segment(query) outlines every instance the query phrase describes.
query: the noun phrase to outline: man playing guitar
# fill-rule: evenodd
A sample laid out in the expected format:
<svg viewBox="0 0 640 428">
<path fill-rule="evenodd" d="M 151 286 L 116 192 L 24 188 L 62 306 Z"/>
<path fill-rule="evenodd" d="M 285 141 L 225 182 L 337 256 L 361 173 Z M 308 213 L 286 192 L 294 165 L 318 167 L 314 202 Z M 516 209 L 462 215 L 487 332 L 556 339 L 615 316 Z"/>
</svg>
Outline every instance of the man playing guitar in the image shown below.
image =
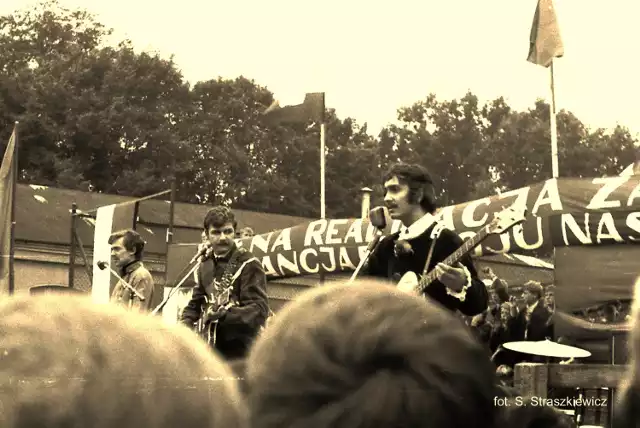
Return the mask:
<svg viewBox="0 0 640 428">
<path fill-rule="evenodd" d="M 261 263 L 246 249 L 238 248 L 234 240 L 237 223 L 233 213 L 228 207 L 216 206 L 207 213 L 204 220 L 204 228 L 212 254 L 203 261 L 197 272 L 196 280 L 191 299 L 182 312 L 181 322 L 192 328 L 197 323 L 198 333 L 225 358 L 229 360 L 243 358 L 269 315 L 268 297 L 266 291 L 266 276 Z"/>
<path fill-rule="evenodd" d="M 403 225 L 400 231 L 382 239 L 370 257 L 365 272 L 369 275 L 399 281 L 407 272 L 412 272 L 419 276 L 434 269 L 437 279 L 424 289 L 424 294 L 452 311 L 459 311 L 466 316 L 474 316 L 486 310 L 488 303 L 488 295 L 485 285 L 479 278 L 470 256 L 466 253 L 454 267 L 440 263 L 461 247 L 463 243 L 462 239 L 453 231 L 440 227 L 435 220 L 434 214 L 436 210 L 435 195 L 433 183 L 426 169 L 420 165 L 400 163 L 392 166 L 384 178 L 385 197 L 384 202 L 392 219 L 400 220 Z"/>
</svg>

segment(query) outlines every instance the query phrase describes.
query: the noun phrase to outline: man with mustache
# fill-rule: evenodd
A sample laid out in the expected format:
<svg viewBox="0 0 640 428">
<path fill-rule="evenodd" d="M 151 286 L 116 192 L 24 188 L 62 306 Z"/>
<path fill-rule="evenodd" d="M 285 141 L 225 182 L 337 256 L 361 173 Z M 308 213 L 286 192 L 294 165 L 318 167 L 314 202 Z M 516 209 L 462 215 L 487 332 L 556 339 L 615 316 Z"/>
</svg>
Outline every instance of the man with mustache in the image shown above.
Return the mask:
<svg viewBox="0 0 640 428">
<path fill-rule="evenodd" d="M 269 313 L 268 297 L 266 291 L 266 276 L 260 261 L 244 248 L 238 248 L 234 240 L 237 223 L 233 213 L 228 207 L 216 206 L 207 213 L 204 220 L 204 229 L 210 245 L 210 249 L 198 271 L 191 299 L 182 312 L 181 322 L 192 328 L 200 320 L 208 341 L 222 356 L 229 360 L 243 358 L 266 320 Z"/>
<path fill-rule="evenodd" d="M 436 268 L 437 280 L 427 287 L 424 294 L 452 311 L 459 311 L 466 316 L 472 316 L 482 313 L 488 307 L 488 295 L 485 285 L 479 278 L 471 258 L 468 254 L 462 257 L 461 261 L 454 266 L 448 266 L 441 263 L 464 243 L 455 232 L 441 227 L 437 224 L 434 214 L 437 209 L 433 182 L 427 170 L 418 164 L 400 164 L 393 165 L 383 179 L 385 192 L 384 201 L 392 219 L 401 221 L 403 225 L 400 231 L 382 239 L 371 256 L 366 270 L 369 275 L 390 279 L 397 282 L 404 274 L 411 271 L 420 276 Z M 429 258 L 428 270 L 424 268 Z"/>
</svg>

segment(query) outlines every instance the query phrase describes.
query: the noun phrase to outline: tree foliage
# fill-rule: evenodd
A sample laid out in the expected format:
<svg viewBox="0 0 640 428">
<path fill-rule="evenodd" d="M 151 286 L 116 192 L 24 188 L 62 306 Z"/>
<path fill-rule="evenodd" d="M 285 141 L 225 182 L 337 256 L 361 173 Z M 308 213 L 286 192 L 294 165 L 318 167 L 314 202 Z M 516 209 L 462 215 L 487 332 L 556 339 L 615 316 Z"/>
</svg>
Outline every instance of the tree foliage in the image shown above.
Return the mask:
<svg viewBox="0 0 640 428">
<path fill-rule="evenodd" d="M 87 12 L 66 10 L 54 0 L 43 3 L 36 9 L 0 17 L 0 148 L 4 148 L 14 121 L 20 121 L 20 168 L 22 181 L 68 188 L 140 196 L 165 190 L 175 174 L 179 201 L 230 204 L 236 208 L 317 217 L 320 210 L 320 125 L 312 123 L 269 126 L 262 119 L 262 112 L 275 99 L 268 89 L 245 77 L 212 79 L 189 86 L 171 58 L 137 51 L 127 39 L 112 47 L 105 42 L 112 33 Z M 326 200 L 328 217 L 358 216 L 362 186 L 376 189 L 374 203 L 381 203 L 381 176 L 391 162 L 419 162 L 432 172 L 441 205 L 458 203 L 541 181 L 551 176 L 549 106 L 539 99 L 528 111 L 514 111 L 502 97 L 483 104 L 469 92 L 459 99 L 439 100 L 435 94 L 397 111 L 399 124 L 386 126 L 376 138 L 351 118 L 340 118 L 329 108 L 326 121 Z M 560 176 L 592 176 L 615 175 L 635 160 L 634 138 L 626 127 L 590 130 L 568 111 L 558 112 Z"/>
</svg>

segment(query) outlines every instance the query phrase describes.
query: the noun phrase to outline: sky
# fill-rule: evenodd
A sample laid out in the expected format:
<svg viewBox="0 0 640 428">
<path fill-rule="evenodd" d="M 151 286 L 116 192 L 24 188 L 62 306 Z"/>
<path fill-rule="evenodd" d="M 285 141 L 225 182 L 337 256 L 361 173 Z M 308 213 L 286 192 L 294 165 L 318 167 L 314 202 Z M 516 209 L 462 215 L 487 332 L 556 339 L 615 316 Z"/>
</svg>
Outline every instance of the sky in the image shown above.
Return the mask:
<svg viewBox="0 0 640 428">
<path fill-rule="evenodd" d="M 309 2 L 290 0 L 185 0 L 165 2 L 146 0 L 58 0 L 64 7 L 88 9 L 102 24 L 114 29 L 116 40 L 130 38 L 137 49 L 156 52 L 167 58 L 172 55 L 186 79 L 192 83 L 217 77 L 232 78 L 242 75 L 271 90 L 282 105 L 301 103 L 306 92 L 326 92 L 326 106 L 335 108 L 339 117 L 354 117 L 360 125 L 368 121 L 370 133 L 376 135 L 382 127 L 397 120 L 397 109 L 424 99 L 432 92 L 441 100 L 460 98 L 469 90 L 485 102 L 503 95 L 513 108 L 523 110 L 532 107 L 537 98 L 550 99 L 550 71 L 526 61 L 531 26 L 537 0 L 408 0 L 386 1 L 356 0 Z M 555 0 L 555 6 L 565 50 L 564 57 L 556 60 L 554 67 L 557 110 L 570 110 L 589 127 L 613 128 L 618 123 L 640 134 L 640 63 L 638 57 L 640 2 L 632 0 L 587 1 L 583 0 Z M 33 6 L 36 2 L 24 0 L 1 0 L 0 15 Z"/>
</svg>

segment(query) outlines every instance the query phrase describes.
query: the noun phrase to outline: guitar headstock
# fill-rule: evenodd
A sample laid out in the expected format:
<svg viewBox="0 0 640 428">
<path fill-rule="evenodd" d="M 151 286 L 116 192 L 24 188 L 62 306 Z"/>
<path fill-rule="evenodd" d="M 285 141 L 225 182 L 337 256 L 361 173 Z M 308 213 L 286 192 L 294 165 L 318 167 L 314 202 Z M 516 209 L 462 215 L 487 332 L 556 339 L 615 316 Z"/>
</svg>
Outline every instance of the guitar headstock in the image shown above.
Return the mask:
<svg viewBox="0 0 640 428">
<path fill-rule="evenodd" d="M 487 234 L 502 234 L 515 226 L 525 221 L 527 212 L 526 206 L 514 203 L 514 204 L 498 213 L 496 213 L 494 218 L 487 226 Z"/>
</svg>

